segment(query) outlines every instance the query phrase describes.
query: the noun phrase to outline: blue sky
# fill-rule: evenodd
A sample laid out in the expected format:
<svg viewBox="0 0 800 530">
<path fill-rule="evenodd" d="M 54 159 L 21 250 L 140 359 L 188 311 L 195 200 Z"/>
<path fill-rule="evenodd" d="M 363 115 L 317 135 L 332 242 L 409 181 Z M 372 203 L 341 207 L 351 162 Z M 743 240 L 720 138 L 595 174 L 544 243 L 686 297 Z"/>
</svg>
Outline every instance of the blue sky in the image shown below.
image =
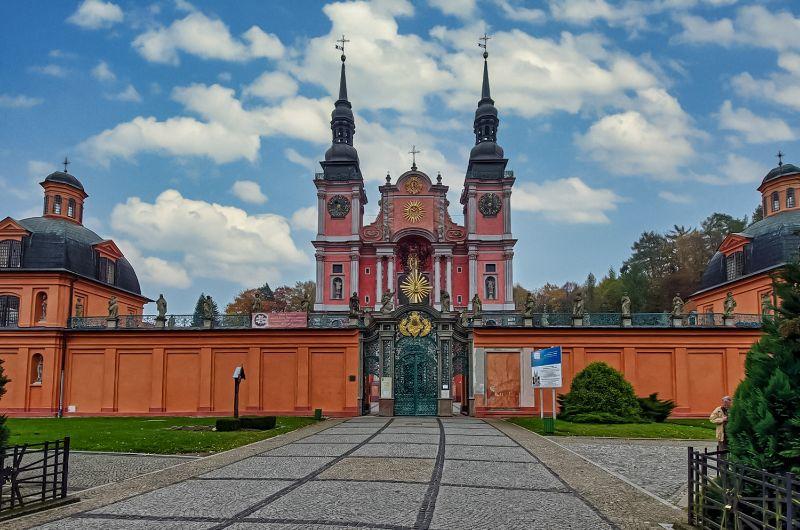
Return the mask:
<svg viewBox="0 0 800 530">
<path fill-rule="evenodd" d="M 482 64 L 476 38 L 488 31 L 492 88 L 501 119 L 499 138 L 517 178 L 513 198 L 513 227 L 517 238 L 515 280 L 528 287 L 574 280 L 618 266 L 641 231 L 697 224 L 712 211 L 749 216 L 760 199 L 755 189 L 781 149 L 789 162 L 800 162 L 800 43 L 800 9 L 790 1 L 676 0 L 613 2 L 607 0 L 368 2 L 137 2 L 89 0 L 77 2 L 23 1 L 0 3 L 0 212 L 18 218 L 40 215 L 41 191 L 37 183 L 67 155 L 88 192 L 85 225 L 118 242 L 137 270 L 145 295 L 166 294 L 172 311 L 190 311 L 201 290 L 225 304 L 243 287 L 312 279 L 315 217 L 313 175 L 330 141 L 329 118 L 338 79 L 338 55 L 333 42 L 344 32 L 348 39 L 348 87 L 357 122 L 355 141 L 368 185 L 367 218 L 377 213 L 377 188 L 388 170 L 394 177 L 408 169 L 410 145 L 417 144 L 419 168 L 433 176 L 440 170 L 451 189 L 452 216 L 461 221 L 457 198 L 473 139 L 471 117 L 478 99 Z"/>
</svg>

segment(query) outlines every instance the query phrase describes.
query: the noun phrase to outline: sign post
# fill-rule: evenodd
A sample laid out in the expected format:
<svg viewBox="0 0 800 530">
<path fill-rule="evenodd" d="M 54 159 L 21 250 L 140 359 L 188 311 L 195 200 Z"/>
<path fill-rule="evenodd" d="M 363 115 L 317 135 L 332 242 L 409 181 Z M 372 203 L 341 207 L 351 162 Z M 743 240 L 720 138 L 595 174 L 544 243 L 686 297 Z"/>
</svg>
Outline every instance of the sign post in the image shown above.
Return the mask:
<svg viewBox="0 0 800 530">
<path fill-rule="evenodd" d="M 560 346 L 552 347 L 533 351 L 531 355 L 532 382 L 534 388 L 539 388 L 540 398 L 540 417 L 543 421 L 545 434 L 553 434 L 555 430 L 554 422 L 556 415 L 556 388 L 562 387 L 562 351 Z M 543 388 L 552 388 L 552 418 L 544 418 L 543 403 Z"/>
<path fill-rule="evenodd" d="M 234 371 L 233 376 L 235 386 L 234 391 L 234 418 L 239 418 L 239 389 L 241 381 L 245 379 L 245 374 L 243 366 L 237 366 Z"/>
</svg>

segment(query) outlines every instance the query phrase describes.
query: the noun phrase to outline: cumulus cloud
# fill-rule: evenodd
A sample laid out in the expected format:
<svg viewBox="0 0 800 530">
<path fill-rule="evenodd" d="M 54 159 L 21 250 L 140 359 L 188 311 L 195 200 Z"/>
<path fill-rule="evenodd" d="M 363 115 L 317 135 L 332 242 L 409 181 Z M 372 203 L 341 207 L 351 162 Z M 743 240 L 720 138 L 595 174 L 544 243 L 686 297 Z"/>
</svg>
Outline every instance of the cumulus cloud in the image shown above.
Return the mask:
<svg viewBox="0 0 800 530">
<path fill-rule="evenodd" d="M 298 151 L 292 148 L 286 148 L 283 153 L 289 161 L 306 169 L 309 173 L 313 173 L 319 170 L 319 167 L 316 161 L 312 158 L 301 155 Z"/>
<path fill-rule="evenodd" d="M 124 17 L 122 9 L 117 5 L 111 2 L 105 2 L 101 0 L 84 0 L 75 12 L 67 18 L 67 22 L 78 26 L 85 29 L 98 29 L 107 28 L 122 21 Z"/>
<path fill-rule="evenodd" d="M 106 82 L 110 82 L 116 80 L 116 76 L 110 68 L 106 62 L 101 60 L 92 70 L 91 73 L 94 78 L 100 81 Z"/>
<path fill-rule="evenodd" d="M 308 207 L 300 208 L 293 213 L 291 219 L 291 223 L 294 228 L 314 232 L 317 230 L 317 216 L 318 214 L 316 206 L 310 206 Z"/>
<path fill-rule="evenodd" d="M 784 52 L 778 56 L 778 66 L 783 70 L 770 74 L 767 78 L 758 79 L 746 72 L 734 77 L 731 82 L 735 90 L 742 96 L 765 100 L 782 106 L 786 106 L 794 110 L 800 110 L 800 53 Z"/>
<path fill-rule="evenodd" d="M 668 191 L 660 191 L 658 195 L 661 198 L 669 202 L 677 204 L 688 204 L 692 202 L 692 196 L 684 194 L 680 194 Z"/>
<path fill-rule="evenodd" d="M 260 186 L 257 182 L 249 180 L 236 180 L 231 188 L 231 192 L 238 198 L 244 202 L 255 204 L 263 204 L 267 202 L 268 198 L 262 191 Z"/>
<path fill-rule="evenodd" d="M 724 46 L 745 45 L 763 48 L 771 48 L 779 51 L 800 49 L 800 42 L 786 36 L 795 35 L 800 31 L 800 17 L 796 17 L 789 11 L 772 12 L 760 5 L 741 6 L 737 11 L 735 18 L 722 18 L 715 20 L 709 20 L 695 15 L 683 15 L 676 18 L 684 30 L 673 39 L 679 42 L 698 44 L 711 44 Z"/>
<path fill-rule="evenodd" d="M 108 94 L 105 95 L 106 99 L 127 102 L 141 102 L 142 100 L 141 96 L 134 86 L 129 83 L 126 88 L 119 92 L 118 93 Z"/>
<path fill-rule="evenodd" d="M 149 252 L 170 252 L 180 256 L 179 262 L 192 280 L 199 277 L 227 280 L 249 287 L 255 277 L 272 282 L 280 281 L 284 272 L 293 272 L 309 263 L 308 257 L 296 247 L 291 237 L 290 224 L 284 217 L 270 213 L 251 215 L 238 208 L 183 197 L 177 190 L 170 189 L 163 192 L 151 204 L 136 197 L 130 197 L 125 203 L 117 204 L 112 211 L 112 229 L 132 240 L 136 247 Z"/>
<path fill-rule="evenodd" d="M 276 35 L 266 33 L 257 26 L 253 26 L 242 34 L 242 39 L 237 39 L 232 36 L 227 25 L 219 19 L 212 19 L 200 12 L 192 11 L 184 18 L 173 22 L 170 26 L 153 29 L 139 35 L 133 42 L 133 46 L 140 55 L 150 62 L 178 65 L 180 61 L 180 53 L 190 54 L 208 60 L 217 60 L 241 62 L 257 58 L 281 58 L 286 50 Z"/>
<path fill-rule="evenodd" d="M 697 180 L 704 183 L 715 185 L 726 185 L 747 184 L 760 182 L 769 169 L 766 165 L 760 163 L 748 158 L 734 154 L 728 154 L 718 173 L 696 175 Z"/>
<path fill-rule="evenodd" d="M 625 200 L 610 189 L 592 188 L 576 176 L 562 179 L 546 181 L 541 183 L 520 183 L 515 187 L 512 205 L 513 210 L 539 213 L 551 220 L 570 223 L 604 224 L 610 222 L 607 213 L 617 210 L 617 204 Z"/>
<path fill-rule="evenodd" d="M 244 89 L 244 94 L 248 96 L 255 96 L 267 100 L 273 100 L 295 95 L 298 89 L 298 84 L 294 79 L 285 73 L 276 71 L 274 72 L 265 72 Z"/>
<path fill-rule="evenodd" d="M 428 0 L 429 4 L 443 13 L 443 14 L 453 16 L 459 18 L 470 18 L 475 16 L 477 7 L 476 0 Z"/>
<path fill-rule="evenodd" d="M 153 256 L 144 256 L 132 242 L 127 240 L 115 240 L 115 242 L 136 271 L 138 279 L 145 285 L 162 286 L 180 289 L 184 289 L 190 287 L 192 283 L 187 271 L 180 263 Z"/>
<path fill-rule="evenodd" d="M 54 171 L 56 168 L 52 163 L 43 161 L 35 160 L 30 160 L 27 165 L 28 175 L 33 178 L 42 178 Z"/>
<path fill-rule="evenodd" d="M 494 0 L 494 3 L 499 6 L 504 16 L 509 19 L 514 21 L 536 23 L 544 22 L 547 17 L 546 13 L 540 9 L 524 7 L 524 2 L 507 0 Z"/>
<path fill-rule="evenodd" d="M 745 108 L 734 109 L 730 101 L 726 100 L 721 106 L 718 116 L 720 129 L 734 131 L 741 134 L 748 143 L 762 143 L 794 140 L 796 135 L 785 121 L 779 118 L 768 118 L 760 116 Z"/>
<path fill-rule="evenodd" d="M 54 64 L 49 64 L 45 65 L 35 65 L 28 68 L 28 72 L 36 73 L 53 77 L 62 78 L 66 77 L 68 73 L 67 69 L 61 66 Z"/>
<path fill-rule="evenodd" d="M 0 94 L 0 107 L 5 108 L 30 108 L 39 105 L 44 101 L 40 98 L 31 97 L 24 95 L 16 95 Z"/>
</svg>

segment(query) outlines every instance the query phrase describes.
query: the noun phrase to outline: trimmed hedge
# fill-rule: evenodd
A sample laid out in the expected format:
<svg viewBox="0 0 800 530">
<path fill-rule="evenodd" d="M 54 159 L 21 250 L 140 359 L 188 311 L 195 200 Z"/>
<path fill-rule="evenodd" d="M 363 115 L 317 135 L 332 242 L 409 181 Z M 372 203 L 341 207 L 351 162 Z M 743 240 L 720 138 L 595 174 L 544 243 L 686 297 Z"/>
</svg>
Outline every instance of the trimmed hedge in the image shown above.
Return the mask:
<svg viewBox="0 0 800 530">
<path fill-rule="evenodd" d="M 241 424 L 241 428 L 245 429 L 264 430 L 268 430 L 273 429 L 276 425 L 276 416 L 244 416 L 239 419 Z"/>
<path fill-rule="evenodd" d="M 242 426 L 240 420 L 235 418 L 218 418 L 216 421 L 216 430 L 219 432 L 225 432 L 236 431 L 240 430 Z"/>
<path fill-rule="evenodd" d="M 323 416 L 323 412 L 322 409 L 315 409 L 314 412 L 314 419 L 317 420 L 322 420 Z"/>
<path fill-rule="evenodd" d="M 563 396 L 563 411 L 560 418 L 568 421 L 588 423 L 635 423 L 643 421 L 641 407 L 631 384 L 625 380 L 622 374 L 603 362 L 595 362 L 590 364 L 573 378 L 569 393 Z"/>
</svg>

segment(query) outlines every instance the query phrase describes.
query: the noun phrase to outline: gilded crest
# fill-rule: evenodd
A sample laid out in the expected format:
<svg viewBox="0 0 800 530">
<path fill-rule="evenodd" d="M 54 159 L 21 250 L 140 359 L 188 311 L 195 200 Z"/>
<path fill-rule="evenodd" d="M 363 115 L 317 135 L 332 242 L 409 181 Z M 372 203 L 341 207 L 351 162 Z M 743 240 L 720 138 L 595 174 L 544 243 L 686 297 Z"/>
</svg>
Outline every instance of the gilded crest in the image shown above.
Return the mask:
<svg viewBox="0 0 800 530">
<path fill-rule="evenodd" d="M 420 201 L 415 200 L 409 202 L 404 205 L 403 209 L 403 213 L 405 220 L 412 223 L 416 223 L 422 220 L 424 216 L 424 207 Z"/>
<path fill-rule="evenodd" d="M 405 181 L 405 191 L 411 195 L 415 195 L 419 194 L 422 190 L 422 183 L 420 179 L 415 174 Z"/>
<path fill-rule="evenodd" d="M 431 332 L 432 326 L 431 321 L 418 311 L 413 311 L 400 321 L 398 326 L 400 333 L 405 336 L 420 337 L 426 336 Z"/>
</svg>

